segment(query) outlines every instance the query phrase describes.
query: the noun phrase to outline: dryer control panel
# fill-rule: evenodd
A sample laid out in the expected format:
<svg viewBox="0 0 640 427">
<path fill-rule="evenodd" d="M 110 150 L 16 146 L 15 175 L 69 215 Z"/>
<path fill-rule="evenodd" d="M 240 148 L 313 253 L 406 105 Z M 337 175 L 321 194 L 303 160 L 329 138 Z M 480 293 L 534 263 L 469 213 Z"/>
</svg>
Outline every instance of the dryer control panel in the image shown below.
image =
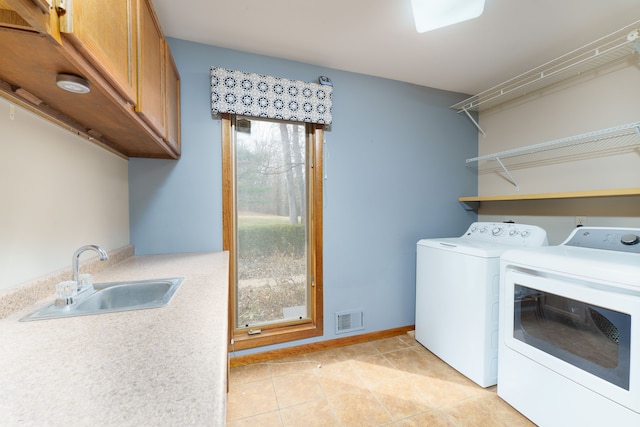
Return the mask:
<svg viewBox="0 0 640 427">
<path fill-rule="evenodd" d="M 596 227 L 581 227 L 574 230 L 562 245 L 581 247 L 586 248 L 608 250 L 640 254 L 640 229 L 618 228 Z"/>
<path fill-rule="evenodd" d="M 545 230 L 540 227 L 533 225 L 511 223 L 493 222 L 474 222 L 469 228 L 465 234 L 460 238 L 464 238 L 504 245 L 510 245 L 522 247 L 528 247 L 543 246 L 547 245 L 547 235 Z"/>
</svg>

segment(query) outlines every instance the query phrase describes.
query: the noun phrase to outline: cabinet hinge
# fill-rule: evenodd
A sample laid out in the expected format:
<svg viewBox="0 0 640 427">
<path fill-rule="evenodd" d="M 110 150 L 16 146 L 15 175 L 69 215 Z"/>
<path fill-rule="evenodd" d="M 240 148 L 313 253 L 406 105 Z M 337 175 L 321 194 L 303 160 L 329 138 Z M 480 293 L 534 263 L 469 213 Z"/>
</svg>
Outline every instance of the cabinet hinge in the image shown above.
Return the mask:
<svg viewBox="0 0 640 427">
<path fill-rule="evenodd" d="M 56 12 L 59 17 L 65 15 L 66 13 L 67 5 L 67 1 L 65 0 L 55 0 L 54 3 Z"/>
<path fill-rule="evenodd" d="M 59 28 L 60 32 L 67 33 L 73 33 L 72 6 L 72 0 L 56 0 L 56 12 L 59 17 Z"/>
</svg>

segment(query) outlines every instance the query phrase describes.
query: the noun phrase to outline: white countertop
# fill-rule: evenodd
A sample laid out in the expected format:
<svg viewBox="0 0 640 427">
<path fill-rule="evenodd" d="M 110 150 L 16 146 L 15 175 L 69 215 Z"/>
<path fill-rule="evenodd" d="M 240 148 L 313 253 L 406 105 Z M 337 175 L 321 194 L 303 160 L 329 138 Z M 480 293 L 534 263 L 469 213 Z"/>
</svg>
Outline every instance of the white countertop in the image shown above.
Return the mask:
<svg viewBox="0 0 640 427">
<path fill-rule="evenodd" d="M 184 281 L 168 305 L 161 308 L 19 323 L 20 318 L 52 301 L 53 296 L 0 320 L 0 425 L 130 426 L 224 425 L 226 416 L 228 253 L 219 253 L 136 256 L 94 275 L 94 282 L 184 277 Z"/>
</svg>

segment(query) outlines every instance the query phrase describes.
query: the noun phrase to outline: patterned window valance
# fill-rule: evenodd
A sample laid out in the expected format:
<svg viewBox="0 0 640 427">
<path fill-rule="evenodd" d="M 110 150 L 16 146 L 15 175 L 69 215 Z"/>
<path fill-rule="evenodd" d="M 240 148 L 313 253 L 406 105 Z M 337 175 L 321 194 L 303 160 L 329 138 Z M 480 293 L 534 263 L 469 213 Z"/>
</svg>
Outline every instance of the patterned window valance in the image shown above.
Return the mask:
<svg viewBox="0 0 640 427">
<path fill-rule="evenodd" d="M 226 69 L 218 67 L 211 67 L 211 100 L 212 112 L 215 117 L 220 113 L 228 113 L 258 117 L 324 124 L 329 125 L 332 120 L 332 86 L 318 84 Z"/>
</svg>

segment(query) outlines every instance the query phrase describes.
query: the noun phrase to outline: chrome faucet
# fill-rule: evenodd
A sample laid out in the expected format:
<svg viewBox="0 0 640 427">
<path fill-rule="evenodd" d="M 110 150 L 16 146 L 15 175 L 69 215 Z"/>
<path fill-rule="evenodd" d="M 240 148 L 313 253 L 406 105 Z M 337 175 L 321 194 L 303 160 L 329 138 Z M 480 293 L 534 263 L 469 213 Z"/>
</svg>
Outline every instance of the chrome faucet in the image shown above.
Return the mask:
<svg viewBox="0 0 640 427">
<path fill-rule="evenodd" d="M 105 261 L 109 259 L 108 255 L 106 251 L 100 247 L 96 245 L 86 245 L 81 247 L 75 251 L 72 257 L 72 270 L 73 278 L 72 280 L 78 283 L 78 291 L 80 291 L 79 280 L 79 258 L 82 253 L 88 250 L 92 250 L 97 252 L 100 256 L 100 261 Z"/>
</svg>

